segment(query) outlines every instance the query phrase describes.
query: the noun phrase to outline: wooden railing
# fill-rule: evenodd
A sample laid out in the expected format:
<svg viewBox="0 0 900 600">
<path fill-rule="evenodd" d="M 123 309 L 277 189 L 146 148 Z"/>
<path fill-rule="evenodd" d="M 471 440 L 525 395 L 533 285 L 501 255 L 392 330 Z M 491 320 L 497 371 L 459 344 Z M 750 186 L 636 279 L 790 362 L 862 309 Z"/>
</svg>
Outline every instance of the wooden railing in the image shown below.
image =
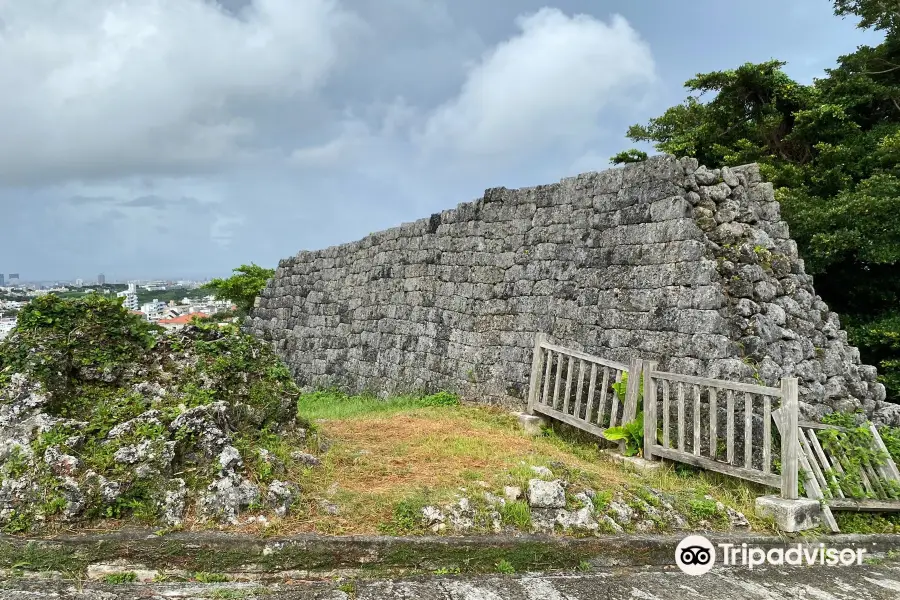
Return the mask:
<svg viewBox="0 0 900 600">
<path fill-rule="evenodd" d="M 839 531 L 831 510 L 900 511 L 900 474 L 876 428 L 870 424 L 872 450 L 887 459 L 877 463 L 867 458 L 858 466 L 863 495 L 852 498 L 842 490 L 837 478 L 851 462 L 841 451 L 833 452 L 817 437 L 817 431 L 841 427 L 799 421 L 798 386 L 797 378 L 782 378 L 780 388 L 658 371 L 656 362 L 632 358 L 627 365 L 547 342 L 545 334 L 536 335 L 528 396 L 528 412 L 545 415 L 601 437 L 606 429 L 630 422 L 643 410 L 644 422 L 643 458 L 650 460 L 661 458 L 676 461 L 780 489 L 781 498 L 798 499 L 801 478 L 805 496 L 822 501 L 825 520 L 833 531 Z M 623 396 L 615 387 L 627 376 L 627 385 Z"/>
<path fill-rule="evenodd" d="M 797 437 L 798 391 L 796 378 L 783 378 L 779 388 L 656 371 L 656 362 L 644 361 L 644 459 L 660 457 L 719 472 L 780 489 L 783 498 L 794 499 L 798 498 L 798 442 Z M 772 415 L 777 408 L 783 424 L 780 448 L 773 454 Z M 779 462 L 780 474 L 774 467 L 776 458 Z M 758 444 L 754 444 L 754 434 L 758 434 Z M 724 419 L 724 434 L 720 425 Z"/>
<path fill-rule="evenodd" d="M 877 461 L 864 455 L 854 460 L 842 450 L 832 448 L 820 441 L 818 433 L 825 430 L 848 431 L 844 428 L 831 425 L 800 421 L 795 428 L 797 432 L 800 478 L 806 497 L 821 501 L 826 523 L 834 533 L 840 530 L 831 510 L 874 511 L 900 511 L 900 473 L 874 424 L 868 423 L 867 427 L 871 436 L 871 450 L 883 458 Z M 862 490 L 843 490 L 837 477 L 845 475 L 845 469 L 857 472 Z M 785 430 L 779 425 L 780 432 Z M 781 423 L 776 417 L 776 424 Z"/>
<path fill-rule="evenodd" d="M 585 431 L 601 436 L 605 430 L 632 420 L 636 417 L 638 388 L 641 361 L 636 358 L 628 365 L 549 343 L 544 334 L 538 334 L 535 343 L 528 397 L 528 412 L 543 414 Z M 626 372 L 638 374 L 627 378 L 627 388 L 622 399 L 612 384 L 621 383 Z"/>
</svg>

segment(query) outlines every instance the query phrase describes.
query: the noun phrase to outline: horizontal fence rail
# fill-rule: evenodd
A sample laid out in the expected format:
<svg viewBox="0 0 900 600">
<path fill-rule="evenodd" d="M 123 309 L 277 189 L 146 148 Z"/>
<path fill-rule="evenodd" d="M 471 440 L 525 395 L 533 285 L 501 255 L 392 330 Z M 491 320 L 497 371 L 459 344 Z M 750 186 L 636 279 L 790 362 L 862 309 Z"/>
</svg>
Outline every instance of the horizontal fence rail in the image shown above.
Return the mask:
<svg viewBox="0 0 900 600">
<path fill-rule="evenodd" d="M 626 377 L 629 372 L 640 373 L 640 361 L 634 361 L 629 365 L 605 359 L 548 342 L 544 334 L 538 334 L 535 343 L 528 397 L 528 411 L 545 415 L 587 432 L 600 436 L 608 428 L 618 426 L 635 418 L 637 410 L 636 402 L 638 377 Z M 621 395 L 616 388 L 627 378 L 627 389 Z"/>
<path fill-rule="evenodd" d="M 781 409 L 781 418 L 797 420 L 797 379 L 784 377 L 780 388 L 657 371 L 655 362 L 645 361 L 644 366 L 644 458 L 651 459 L 657 457 L 685 463 L 780 489 L 783 497 L 793 499 L 798 497 L 796 444 L 790 435 L 782 436 L 779 446 L 773 448 L 773 411 Z M 796 426 L 787 426 L 786 431 L 796 430 Z"/>
</svg>

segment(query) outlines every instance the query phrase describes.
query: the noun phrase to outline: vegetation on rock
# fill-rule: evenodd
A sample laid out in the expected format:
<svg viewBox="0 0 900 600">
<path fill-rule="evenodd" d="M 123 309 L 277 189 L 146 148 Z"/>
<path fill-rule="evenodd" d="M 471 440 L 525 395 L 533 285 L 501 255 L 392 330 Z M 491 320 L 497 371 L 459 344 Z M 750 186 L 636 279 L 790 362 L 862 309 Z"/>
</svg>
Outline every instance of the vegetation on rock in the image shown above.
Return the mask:
<svg viewBox="0 0 900 600">
<path fill-rule="evenodd" d="M 858 346 L 864 363 L 877 365 L 890 399 L 900 401 L 900 239 L 900 35 L 896 4 L 879 0 L 836 0 L 834 4 L 836 15 L 861 17 L 860 26 L 884 30 L 886 39 L 876 47 L 862 46 L 855 52 L 839 58 L 837 66 L 809 85 L 798 84 L 781 69 L 786 63 L 777 60 L 698 75 L 684 84 L 693 95 L 645 125 L 632 125 L 627 134 L 633 141 L 652 142 L 659 151 L 696 158 L 710 168 L 758 162 L 764 177 L 775 185 L 776 195 L 809 273 L 817 275 L 816 289 L 831 308 L 843 316 L 851 341 Z M 613 157 L 613 163 L 633 162 L 641 151 L 628 150 Z M 703 95 L 713 95 L 707 103 L 700 100 Z"/>
<path fill-rule="evenodd" d="M 177 525 L 187 518 L 233 522 L 240 511 L 265 504 L 286 511 L 295 493 L 293 486 L 277 479 L 297 459 L 291 454 L 306 444 L 308 430 L 295 414 L 299 392 L 288 371 L 267 346 L 230 325 L 199 323 L 169 334 L 125 310 L 118 301 L 94 295 L 68 300 L 49 295 L 32 300 L 20 313 L 17 326 L 0 345 L 0 525 L 8 532 L 27 531 L 44 522 L 128 518 Z"/>
</svg>

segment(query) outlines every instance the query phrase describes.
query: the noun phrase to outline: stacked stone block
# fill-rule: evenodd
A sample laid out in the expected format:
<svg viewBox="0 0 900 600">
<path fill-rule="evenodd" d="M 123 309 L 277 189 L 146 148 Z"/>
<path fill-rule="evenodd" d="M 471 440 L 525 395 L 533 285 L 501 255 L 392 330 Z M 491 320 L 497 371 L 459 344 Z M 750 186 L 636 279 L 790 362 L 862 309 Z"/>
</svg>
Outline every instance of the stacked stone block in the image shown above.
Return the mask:
<svg viewBox="0 0 900 600">
<path fill-rule="evenodd" d="M 775 385 L 781 376 L 799 376 L 805 417 L 816 418 L 833 409 L 852 410 L 859 407 L 884 422 L 900 421 L 893 405 L 884 404 L 884 387 L 875 381 L 875 368 L 860 364 L 858 350 L 849 346 L 837 318 L 815 294 L 769 184 L 762 183 L 756 165 L 711 171 L 690 160 L 661 155 L 642 163 L 566 179 L 557 184 L 515 190 L 490 188 L 480 200 L 346 244 L 283 259 L 245 326 L 247 330 L 272 342 L 302 385 L 389 394 L 449 390 L 473 400 L 510 403 L 525 399 L 535 333 L 546 332 L 555 342 L 621 361 L 637 356 L 658 361 L 664 370 Z"/>
</svg>

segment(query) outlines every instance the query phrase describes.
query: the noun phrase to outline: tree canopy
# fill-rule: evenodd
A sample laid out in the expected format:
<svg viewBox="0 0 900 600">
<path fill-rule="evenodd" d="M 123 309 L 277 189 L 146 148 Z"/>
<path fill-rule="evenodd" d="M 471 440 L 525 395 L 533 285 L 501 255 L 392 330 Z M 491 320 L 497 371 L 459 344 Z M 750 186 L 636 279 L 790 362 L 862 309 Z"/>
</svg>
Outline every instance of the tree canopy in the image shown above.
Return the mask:
<svg viewBox="0 0 900 600">
<path fill-rule="evenodd" d="M 252 263 L 248 265 L 243 265 L 233 270 L 233 275 L 226 279 L 217 278 L 210 281 L 204 287 L 212 291 L 218 298 L 227 299 L 235 303 L 240 315 L 247 315 L 253 307 L 256 298 L 264 289 L 268 279 L 274 275 L 274 269 L 268 269 Z"/>
<path fill-rule="evenodd" d="M 900 30 L 900 3 L 896 0 L 835 0 L 835 15 L 860 17 L 859 25 L 885 31 L 885 40 L 876 47 L 860 46 L 854 53 L 839 57 L 836 66 L 808 86 L 794 81 L 784 72 L 782 60 L 744 64 L 734 69 L 698 74 L 684 84 L 690 94 L 685 101 L 645 124 L 629 127 L 628 136 L 634 142 L 650 142 L 661 152 L 694 157 L 711 168 L 758 162 L 763 176 L 774 184 L 778 201 L 810 273 L 816 275 L 816 290 L 843 318 L 865 361 L 878 366 L 891 399 L 900 402 Z M 640 150 L 629 150 L 613 156 L 613 163 L 640 161 Z"/>
</svg>

